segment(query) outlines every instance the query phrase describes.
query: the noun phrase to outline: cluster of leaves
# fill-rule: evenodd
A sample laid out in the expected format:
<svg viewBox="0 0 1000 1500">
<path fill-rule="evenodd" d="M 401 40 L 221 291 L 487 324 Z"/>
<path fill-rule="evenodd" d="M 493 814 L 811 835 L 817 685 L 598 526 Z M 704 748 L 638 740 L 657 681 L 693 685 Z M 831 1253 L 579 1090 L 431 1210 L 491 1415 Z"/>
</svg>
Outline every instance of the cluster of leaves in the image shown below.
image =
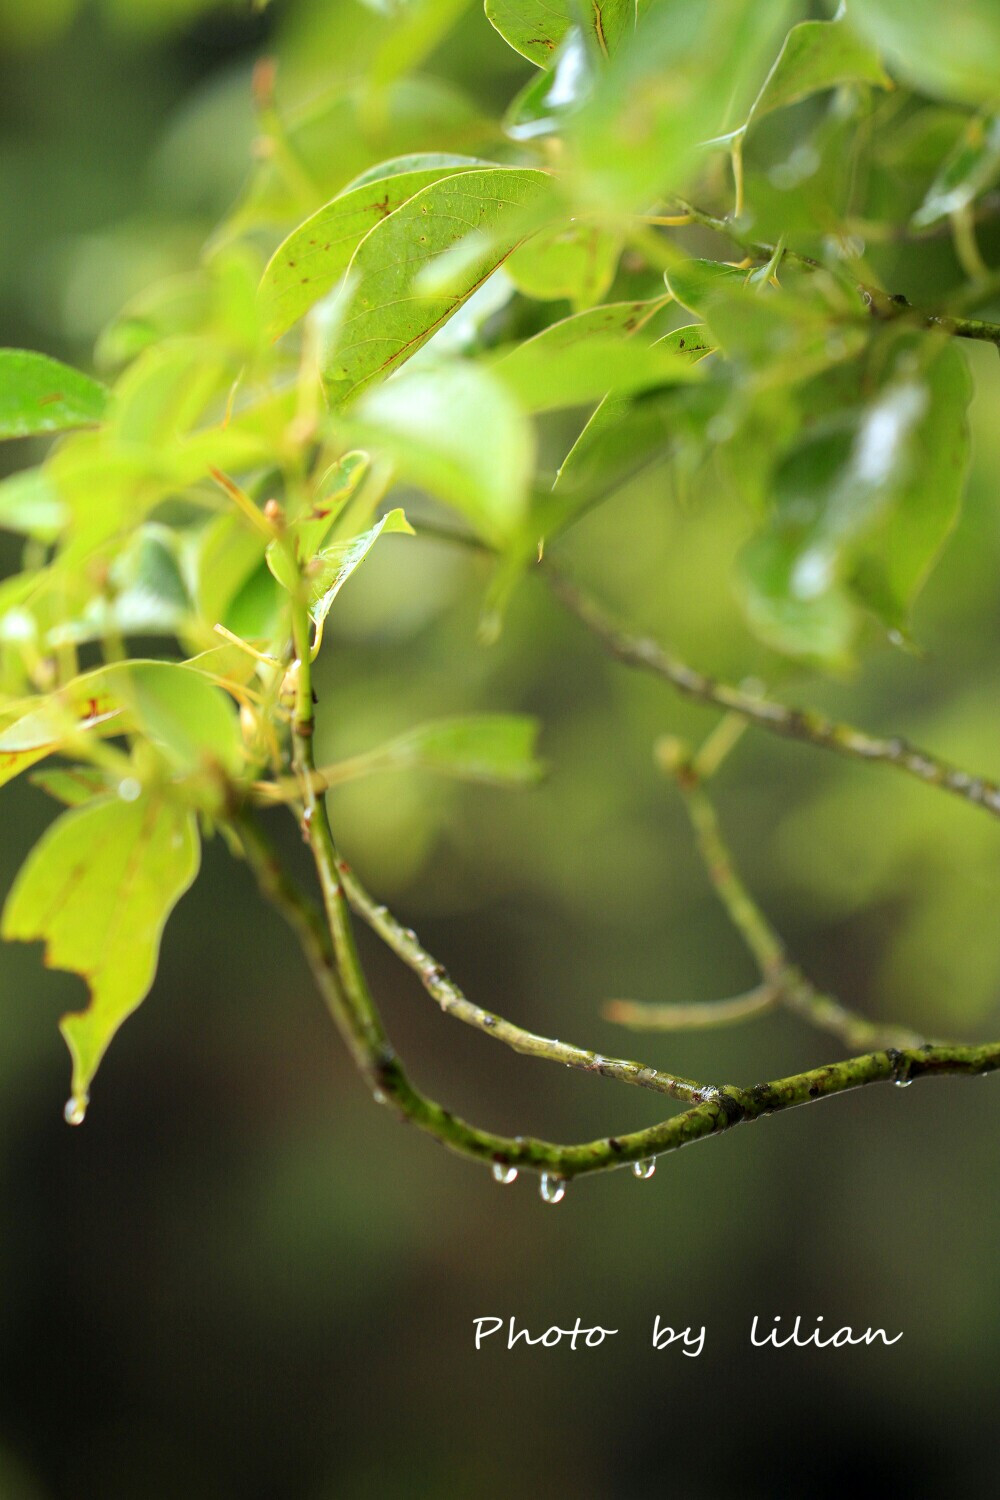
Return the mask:
<svg viewBox="0 0 1000 1500">
<path fill-rule="evenodd" d="M 749 628 L 781 654 L 838 669 L 872 638 L 906 640 L 913 601 L 957 517 L 966 462 L 969 377 L 952 330 L 889 296 L 897 275 L 916 302 L 925 247 L 944 257 L 934 313 L 988 300 L 992 287 L 975 250 L 975 217 L 989 214 L 1000 161 L 995 99 L 1000 69 L 1000 13 L 986 0 L 958 0 L 945 14 L 930 0 L 870 0 L 830 19 L 805 19 L 787 0 L 486 1 L 488 21 L 534 69 L 499 122 L 421 67 L 464 8 L 453 0 L 402 0 L 375 30 L 364 68 L 319 96 L 285 105 L 267 65 L 256 73 L 261 145 L 244 195 L 190 274 L 150 288 L 104 332 L 95 355 L 101 381 L 24 351 L 0 352 L 0 437 L 55 436 L 42 460 L 0 483 L 0 526 L 25 538 L 22 570 L 0 585 L 0 780 L 59 753 L 67 765 L 33 775 L 68 807 L 29 857 L 3 913 L 5 937 L 46 941 L 48 960 L 87 979 L 91 1005 L 62 1024 L 73 1058 L 74 1119 L 112 1034 L 150 988 L 162 924 L 197 872 L 200 829 L 230 828 L 246 799 L 288 800 L 287 729 L 295 689 L 291 613 L 306 607 L 315 655 L 340 589 L 382 538 L 415 529 L 388 495 L 404 485 L 441 504 L 497 560 L 484 614 L 495 631 L 512 590 L 540 547 L 644 470 L 661 469 L 664 489 L 726 486 L 746 498 L 749 538 L 733 568 Z M 531 723 L 502 714 L 427 725 L 319 774 L 324 785 L 394 765 L 518 784 L 537 775 Z"/>
</svg>

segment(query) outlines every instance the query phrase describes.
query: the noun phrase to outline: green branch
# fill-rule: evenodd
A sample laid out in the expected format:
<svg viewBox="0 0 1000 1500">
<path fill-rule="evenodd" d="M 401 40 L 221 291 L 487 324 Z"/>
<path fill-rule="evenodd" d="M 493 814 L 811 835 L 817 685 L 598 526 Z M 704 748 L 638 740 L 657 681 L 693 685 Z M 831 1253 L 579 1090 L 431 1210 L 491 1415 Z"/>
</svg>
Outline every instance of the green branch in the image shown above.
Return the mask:
<svg viewBox="0 0 1000 1500">
<path fill-rule="evenodd" d="M 993 781 L 972 775 L 899 737 L 877 737 L 813 711 L 798 709 L 721 682 L 694 669 L 649 638 L 633 635 L 620 628 L 591 598 L 546 563 L 549 580 L 557 597 L 618 661 L 665 679 L 682 694 L 740 715 L 754 725 L 784 737 L 825 748 L 857 760 L 889 766 L 1000 817 L 1000 785 Z"/>
<path fill-rule="evenodd" d="M 657 745 L 657 758 L 661 768 L 673 777 L 682 794 L 705 870 L 723 907 L 757 965 L 763 983 L 756 990 L 735 999 L 707 1003 L 703 1008 L 710 1025 L 757 1016 L 779 1004 L 814 1026 L 838 1036 L 850 1047 L 890 1046 L 904 1049 L 920 1047 L 925 1039 L 909 1028 L 875 1024 L 827 994 L 822 994 L 788 957 L 785 946 L 739 876 L 721 831 L 714 806 L 703 787 L 702 752 L 696 755 L 678 741 L 670 737 Z M 608 1017 L 637 1029 L 674 1030 L 678 1012 L 681 1026 L 693 1025 L 692 1006 L 649 1005 L 617 1001 L 604 1010 Z"/>
<path fill-rule="evenodd" d="M 519 1053 L 628 1083 L 682 1100 L 699 1101 L 707 1094 L 704 1086 L 638 1062 L 613 1058 L 564 1042 L 539 1036 L 469 1001 L 444 968 L 424 947 L 413 930 L 404 927 L 385 906 L 374 901 L 348 865 L 341 861 L 338 871 L 349 903 L 387 945 L 418 977 L 422 984 L 444 1013 L 455 1017 Z"/>
<path fill-rule="evenodd" d="M 561 1144 L 533 1137 L 500 1135 L 472 1126 L 414 1088 L 385 1039 L 379 1023 L 374 1030 L 352 1014 L 355 1001 L 342 988 L 333 946 L 320 918 L 284 870 L 256 823 L 246 816 L 238 824 L 244 850 L 264 895 L 282 912 L 300 938 L 321 991 L 377 1099 L 395 1106 L 400 1115 L 457 1153 L 495 1167 L 532 1170 L 559 1181 L 642 1162 L 761 1117 L 877 1082 L 907 1083 L 918 1077 L 949 1074 L 974 1076 L 1000 1069 L 1000 1042 L 979 1046 L 939 1046 L 874 1052 L 744 1090 L 731 1086 L 705 1091 L 705 1100 L 669 1119 L 644 1129 L 576 1144 Z M 321 853 L 316 864 L 326 867 L 326 857 Z M 327 888 L 332 882 L 328 871 L 322 880 Z M 333 883 L 340 887 L 334 866 Z"/>
<path fill-rule="evenodd" d="M 941 331 L 951 336 L 992 343 L 1000 348 L 1000 325 L 977 319 L 919 312 L 912 307 L 905 298 L 892 296 L 867 284 L 858 283 L 858 288 L 874 316 L 888 320 L 910 317 L 924 328 Z M 751 257 L 767 262 L 776 254 L 778 246 L 757 241 L 741 232 L 736 221 L 715 216 L 684 202 L 684 218 L 719 233 Z M 790 250 L 784 250 L 786 258 L 811 269 L 821 269 L 821 263 L 813 258 Z"/>
</svg>

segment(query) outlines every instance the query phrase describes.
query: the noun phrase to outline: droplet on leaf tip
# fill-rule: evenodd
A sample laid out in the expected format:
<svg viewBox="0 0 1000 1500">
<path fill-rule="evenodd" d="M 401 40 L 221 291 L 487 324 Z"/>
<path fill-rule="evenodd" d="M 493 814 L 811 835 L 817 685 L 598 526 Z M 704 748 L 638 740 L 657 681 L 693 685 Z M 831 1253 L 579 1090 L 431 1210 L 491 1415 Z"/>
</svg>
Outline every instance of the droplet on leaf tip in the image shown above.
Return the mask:
<svg viewBox="0 0 1000 1500">
<path fill-rule="evenodd" d="M 73 1095 L 67 1102 L 64 1108 L 64 1118 L 67 1124 L 74 1126 L 80 1126 L 85 1120 L 90 1097 L 85 1096 Z"/>
</svg>

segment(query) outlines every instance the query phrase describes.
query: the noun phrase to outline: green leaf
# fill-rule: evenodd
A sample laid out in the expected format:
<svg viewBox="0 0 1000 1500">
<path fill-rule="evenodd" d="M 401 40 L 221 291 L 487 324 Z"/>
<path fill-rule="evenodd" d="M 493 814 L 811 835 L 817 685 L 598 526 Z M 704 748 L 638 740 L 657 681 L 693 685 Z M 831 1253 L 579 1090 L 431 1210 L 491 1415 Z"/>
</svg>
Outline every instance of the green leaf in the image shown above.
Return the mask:
<svg viewBox="0 0 1000 1500">
<path fill-rule="evenodd" d="M 376 163 L 413 152 L 475 152 L 486 142 L 495 140 L 496 128 L 485 121 L 456 87 L 438 78 L 416 76 L 400 79 L 379 92 L 375 109 L 367 80 L 346 85 L 337 81 L 283 116 L 279 127 L 283 147 L 277 158 L 263 161 L 225 231 L 230 236 L 264 225 L 280 227 L 282 232 L 340 192 Z M 290 175 L 283 167 L 289 151 L 304 170 Z"/>
<path fill-rule="evenodd" d="M 276 250 L 263 275 L 258 295 L 268 334 L 273 340 L 282 334 L 340 282 L 360 241 L 369 231 L 425 186 L 485 164 L 473 158 L 439 155 L 428 157 L 428 166 L 418 168 L 419 157 L 404 158 L 415 165 L 406 171 L 387 170 L 382 178 L 368 172 L 360 185 L 353 185 L 294 230 Z"/>
<path fill-rule="evenodd" d="M 338 405 L 356 396 L 370 384 L 388 375 L 418 350 L 496 270 L 526 234 L 531 213 L 551 190 L 549 176 L 535 169 L 495 168 L 458 174 L 423 189 L 370 231 L 357 249 L 349 269 L 349 301 L 341 327 L 339 345 L 325 373 L 331 398 Z M 469 253 L 446 287 L 428 290 L 420 277 L 431 262 L 473 238 Z"/>
<path fill-rule="evenodd" d="M 699 317 L 703 317 L 714 297 L 726 286 L 745 286 L 749 274 L 746 269 L 722 262 L 696 258 L 692 258 L 678 264 L 665 274 L 665 282 L 676 301 Z"/>
<path fill-rule="evenodd" d="M 506 262 L 505 271 L 518 289 L 530 297 L 540 300 L 568 299 L 578 308 L 587 308 L 598 302 L 606 293 L 614 278 L 623 242 L 617 233 L 594 223 L 573 222 L 564 227 L 543 231 L 529 239 L 512 253 Z"/>
<path fill-rule="evenodd" d="M 402 510 L 397 508 L 389 512 L 367 531 L 347 541 L 335 544 L 317 553 L 305 573 L 309 588 L 309 604 L 310 614 L 317 628 L 314 644 L 314 655 L 319 648 L 326 619 L 337 595 L 344 584 L 365 559 L 380 536 L 384 533 L 414 534 Z"/>
<path fill-rule="evenodd" d="M 553 488 L 560 499 L 555 512 L 557 519 L 550 531 L 569 522 L 592 498 L 608 494 L 669 451 L 675 407 L 674 392 L 651 392 L 637 398 L 617 394 L 607 396 L 597 407 L 561 463 Z M 653 347 L 668 349 L 696 365 L 717 347 L 704 325 L 692 324 L 672 331 Z"/>
<path fill-rule="evenodd" d="M 515 141 L 530 141 L 558 133 L 591 93 L 596 73 L 596 60 L 580 28 L 574 25 L 566 32 L 553 59 L 551 73 L 541 73 L 532 77 L 514 99 L 505 114 L 503 122 L 504 132 Z"/>
<path fill-rule="evenodd" d="M 852 589 L 890 629 L 907 630 L 912 605 L 958 519 L 970 457 L 970 438 L 967 413 L 973 387 L 967 361 L 959 346 L 947 343 L 911 375 L 907 370 L 907 349 L 905 344 L 879 406 L 880 420 L 899 414 L 910 379 L 922 396 L 922 415 L 913 427 L 901 433 L 890 476 L 884 480 L 886 492 L 876 507 L 876 526 L 868 538 L 852 581 Z M 864 435 L 871 442 L 871 426 Z"/>
<path fill-rule="evenodd" d="M 968 457 L 967 407 L 971 388 L 963 354 L 954 345 L 909 332 L 896 339 L 882 365 L 880 385 L 865 404 L 838 410 L 820 420 L 786 455 L 772 477 L 773 512 L 768 530 L 749 545 L 740 562 L 751 620 L 764 639 L 786 653 L 843 664 L 859 627 L 862 605 L 874 612 L 888 629 L 905 631 L 912 602 L 954 523 L 960 503 Z"/>
<path fill-rule="evenodd" d="M 342 455 L 320 478 L 310 510 L 292 524 L 290 528 L 295 544 L 296 555 L 300 563 L 308 562 L 313 557 L 335 525 L 347 505 L 360 490 L 371 467 L 368 453 L 352 451 Z"/>
<path fill-rule="evenodd" d="M 56 539 L 65 524 L 66 510 L 46 470 L 42 468 L 31 468 L 11 475 L 0 482 L 0 528 L 24 534 L 48 542 Z"/>
<path fill-rule="evenodd" d="M 7 899 L 2 918 L 2 935 L 5 940 L 45 941 L 45 964 L 82 975 L 92 995 L 87 1010 L 64 1017 L 60 1026 L 73 1060 L 72 1094 L 80 1109 L 85 1107 L 91 1081 L 115 1032 L 147 995 L 155 974 L 162 930 L 173 906 L 194 880 L 199 866 L 199 843 L 193 815 L 169 802 L 143 797 L 129 803 L 117 797 L 96 800 L 62 815 L 45 833 L 24 864 Z"/>
<path fill-rule="evenodd" d="M 102 680 L 130 711 L 130 717 L 168 756 L 181 771 L 188 773 L 203 771 L 217 765 L 230 775 L 237 775 L 244 765 L 244 748 L 234 704 L 225 692 L 211 684 L 198 670 L 180 663 L 150 661 L 125 663 L 105 669 Z"/>
<path fill-rule="evenodd" d="M 527 411 L 538 412 L 600 400 L 607 392 L 625 394 L 654 386 L 688 382 L 700 378 L 693 361 L 682 351 L 662 341 L 647 343 L 637 331 L 658 306 L 650 303 L 638 314 L 635 304 L 624 303 L 591 309 L 552 325 L 503 356 L 493 367 Z"/>
<path fill-rule="evenodd" d="M 1000 115 L 992 114 L 972 120 L 956 145 L 942 164 L 920 207 L 910 221 L 915 228 L 927 228 L 968 207 L 1000 178 Z"/>
<path fill-rule="evenodd" d="M 796 535 L 768 532 L 751 540 L 739 558 L 739 581 L 748 622 L 757 635 L 775 650 L 828 668 L 843 669 L 849 664 L 858 626 L 858 614 L 844 592 L 827 579 L 816 589 L 807 577 L 803 589 L 802 556 Z"/>
<path fill-rule="evenodd" d="M 107 389 L 87 376 L 58 361 L 37 353 L 13 349 L 0 349 L 0 440 L 52 433 L 99 423 L 104 415 L 108 397 Z"/>
<path fill-rule="evenodd" d="M 848 83 L 865 83 L 889 89 L 892 85 L 883 68 L 877 51 L 857 36 L 843 10 L 833 21 L 804 21 L 792 27 L 786 37 L 779 54 L 752 106 L 742 129 L 746 130 L 752 122 L 775 110 L 799 101 L 815 93 Z"/>
<path fill-rule="evenodd" d="M 536 783 L 544 773 L 544 767 L 534 754 L 539 727 L 536 719 L 522 715 L 480 714 L 435 720 L 415 728 L 384 745 L 337 764 L 319 774 L 327 786 L 382 771 L 417 769 L 455 778 L 505 786 L 524 786 Z"/>
<path fill-rule="evenodd" d="M 69 745 L 75 744 L 79 736 L 104 727 L 106 732 L 120 733 L 121 705 L 107 689 L 103 676 L 103 669 L 76 679 L 60 692 L 35 700 L 35 705 L 0 730 L 0 787 L 34 764 Z"/>
<path fill-rule="evenodd" d="M 583 17 L 591 42 L 600 53 L 610 55 L 614 53 L 623 37 L 635 27 L 636 0 L 590 0 L 578 8 L 569 0 L 486 0 L 486 15 L 495 28 L 516 51 L 542 68 L 551 68 L 554 55 L 570 27 Z"/>
<path fill-rule="evenodd" d="M 356 407 L 353 431 L 367 445 L 392 461 L 400 478 L 426 489 L 458 510 L 486 540 L 500 547 L 514 534 L 525 512 L 534 459 L 534 439 L 530 426 L 515 400 L 498 376 L 473 363 L 453 363 L 413 371 L 369 392 Z"/>
<path fill-rule="evenodd" d="M 74 807 L 89 801 L 94 797 L 109 790 L 109 779 L 106 773 L 93 767 L 84 765 L 76 765 L 35 772 L 29 777 L 29 781 L 66 806 Z"/>
<path fill-rule="evenodd" d="M 565 124 L 567 174 L 584 202 L 609 212 L 642 212 L 666 194 L 682 194 L 704 158 L 704 142 L 726 129 L 733 107 L 757 89 L 763 61 L 771 52 L 788 10 L 785 0 L 658 0 L 645 13 L 597 78 L 588 100 Z"/>
<path fill-rule="evenodd" d="M 408 0 L 394 11 L 393 24 L 375 51 L 369 67 L 369 77 L 375 88 L 383 88 L 402 74 L 418 67 L 423 60 L 443 39 L 456 24 L 471 0 Z"/>
<path fill-rule="evenodd" d="M 164 526 L 150 523 L 136 529 L 109 564 L 105 586 L 91 597 L 77 615 L 67 608 L 64 617 L 45 634 L 46 644 L 56 648 L 69 644 L 132 636 L 175 635 L 188 623 L 193 607 L 180 569 L 178 534 Z"/>
<path fill-rule="evenodd" d="M 875 44 L 894 73 L 917 89 L 937 97 L 988 107 L 996 103 L 1000 73 L 1000 8 L 990 0 L 951 0 L 947 5 L 938 0 L 862 0 L 851 8 L 852 24 Z"/>
</svg>

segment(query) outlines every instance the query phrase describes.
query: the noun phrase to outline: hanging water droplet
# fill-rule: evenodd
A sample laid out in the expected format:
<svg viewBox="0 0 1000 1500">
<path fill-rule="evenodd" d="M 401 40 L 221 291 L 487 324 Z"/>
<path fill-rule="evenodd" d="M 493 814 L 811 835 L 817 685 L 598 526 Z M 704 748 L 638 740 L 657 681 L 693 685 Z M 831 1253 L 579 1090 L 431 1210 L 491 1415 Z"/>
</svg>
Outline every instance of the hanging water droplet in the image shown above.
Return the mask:
<svg viewBox="0 0 1000 1500">
<path fill-rule="evenodd" d="M 497 1183 L 504 1186 L 512 1184 L 518 1176 L 518 1168 L 501 1162 L 495 1162 L 492 1167 L 492 1176 Z"/>
<path fill-rule="evenodd" d="M 89 1097 L 85 1095 L 81 1096 L 74 1095 L 67 1102 L 64 1109 L 64 1118 L 67 1124 L 74 1126 L 79 1126 L 84 1122 L 89 1102 Z"/>
<path fill-rule="evenodd" d="M 540 1180 L 539 1191 L 543 1202 L 550 1204 L 558 1204 L 564 1198 L 566 1190 L 566 1182 L 563 1178 L 542 1172 Z"/>
<path fill-rule="evenodd" d="M 375 1103 L 379 1105 L 383 1105 L 387 1102 L 385 1093 L 380 1090 L 375 1090 L 372 1097 Z"/>
<path fill-rule="evenodd" d="M 896 1087 L 903 1088 L 907 1087 L 914 1081 L 910 1075 L 910 1070 L 911 1064 L 909 1059 L 901 1057 L 895 1065 L 892 1076 L 893 1082 Z"/>
<path fill-rule="evenodd" d="M 643 1181 L 648 1180 L 654 1175 L 656 1168 L 656 1162 L 654 1158 L 636 1160 L 632 1165 L 632 1171 L 636 1178 Z"/>
<path fill-rule="evenodd" d="M 894 1077 L 893 1081 L 896 1087 L 901 1088 L 907 1088 L 914 1080 L 904 1072 L 900 1072 Z"/>
</svg>

